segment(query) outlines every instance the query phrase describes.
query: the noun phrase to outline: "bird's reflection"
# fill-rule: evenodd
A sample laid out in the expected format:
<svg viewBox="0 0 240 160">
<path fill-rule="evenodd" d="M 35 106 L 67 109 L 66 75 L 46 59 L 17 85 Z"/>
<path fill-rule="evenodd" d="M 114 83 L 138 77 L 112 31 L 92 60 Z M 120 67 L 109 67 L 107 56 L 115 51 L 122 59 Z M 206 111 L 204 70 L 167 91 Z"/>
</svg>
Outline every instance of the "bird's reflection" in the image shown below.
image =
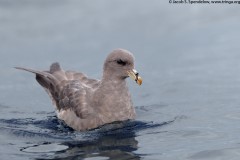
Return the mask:
<svg viewBox="0 0 240 160">
<path fill-rule="evenodd" d="M 60 152 L 56 153 L 54 158 L 57 159 L 64 156 L 64 159 L 80 159 L 92 157 L 105 157 L 108 159 L 117 159 L 122 160 L 127 159 L 136 160 L 140 159 L 144 155 L 140 155 L 134 152 L 138 149 L 138 141 L 134 138 L 136 137 L 136 133 L 140 130 L 158 127 L 172 123 L 174 120 L 157 124 L 149 123 L 138 121 L 127 121 L 119 123 L 111 124 L 106 125 L 98 129 L 91 131 L 90 130 L 87 134 L 80 138 L 85 138 L 89 140 L 84 140 L 65 142 L 61 144 L 65 145 L 69 147 L 67 150 Z"/>
<path fill-rule="evenodd" d="M 117 123 L 109 125 L 104 126 L 96 130 L 88 131 L 83 137 L 81 134 L 81 139 L 86 138 L 88 140 L 80 140 L 64 142 L 61 144 L 68 146 L 68 149 L 60 152 L 55 153 L 55 155 L 50 159 L 57 159 L 61 158 L 68 159 L 80 159 L 94 157 L 104 157 L 108 159 L 131 159 L 136 160 L 140 159 L 140 156 L 133 152 L 136 151 L 138 147 L 138 141 L 134 138 L 136 137 L 134 127 L 135 126 L 136 128 L 137 122 L 132 122 L 128 121 L 123 123 Z"/>
<path fill-rule="evenodd" d="M 135 139 L 141 130 L 149 129 L 169 124 L 175 121 L 176 119 L 160 123 L 145 122 L 139 121 L 132 121 L 118 122 L 106 125 L 96 129 L 85 132 L 77 132 L 73 130 L 65 125 L 54 116 L 49 116 L 48 118 L 43 120 L 27 119 L 0 119 L 0 122 L 2 130 L 17 137 L 23 137 L 28 139 L 26 147 L 21 148 L 22 153 L 23 152 L 33 153 L 33 159 L 78 159 L 93 158 L 99 159 L 101 156 L 101 159 L 122 159 L 120 160 L 129 159 L 136 160 L 140 159 L 143 155 L 138 154 L 135 152 L 138 148 L 138 141 Z M 34 126 L 33 130 L 28 127 L 26 126 Z M 65 148 L 63 149 L 57 149 L 59 147 Z M 57 147 L 52 149 L 51 146 Z"/>
</svg>

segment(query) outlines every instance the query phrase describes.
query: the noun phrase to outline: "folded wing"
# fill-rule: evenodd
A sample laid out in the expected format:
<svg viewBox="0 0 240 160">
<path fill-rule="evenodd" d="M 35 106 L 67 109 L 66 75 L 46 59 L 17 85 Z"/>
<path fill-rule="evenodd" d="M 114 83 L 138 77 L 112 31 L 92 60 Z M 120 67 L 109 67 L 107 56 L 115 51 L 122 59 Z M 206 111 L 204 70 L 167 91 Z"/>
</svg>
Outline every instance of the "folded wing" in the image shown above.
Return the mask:
<svg viewBox="0 0 240 160">
<path fill-rule="evenodd" d="M 44 88 L 51 98 L 53 103 L 56 107 L 59 112 L 62 110 L 67 110 L 69 109 L 75 113 L 78 118 L 83 119 L 87 119 L 89 115 L 90 117 L 95 112 L 93 108 L 89 105 L 88 101 L 89 97 L 88 98 L 89 92 L 93 92 L 95 88 L 97 88 L 99 84 L 99 80 L 90 79 L 85 75 L 82 73 L 71 71 L 63 71 L 58 63 L 53 63 L 51 66 L 49 71 L 39 71 L 31 69 L 18 67 L 15 68 L 19 69 L 34 73 L 36 74 L 36 79 L 40 85 Z"/>
</svg>

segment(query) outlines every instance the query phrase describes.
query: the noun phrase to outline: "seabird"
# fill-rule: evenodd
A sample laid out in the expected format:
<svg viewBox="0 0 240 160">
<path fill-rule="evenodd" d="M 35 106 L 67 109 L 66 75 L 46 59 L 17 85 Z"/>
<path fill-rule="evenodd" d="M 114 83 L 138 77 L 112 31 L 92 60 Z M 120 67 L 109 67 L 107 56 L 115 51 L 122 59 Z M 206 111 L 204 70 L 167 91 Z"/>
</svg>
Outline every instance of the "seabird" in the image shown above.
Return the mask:
<svg viewBox="0 0 240 160">
<path fill-rule="evenodd" d="M 65 71 L 60 67 L 59 63 L 53 63 L 50 67 L 50 71 L 40 71 L 32 69 L 19 67 L 14 67 L 17 69 L 24 70 L 36 74 L 36 80 L 46 91 L 50 97 L 56 109 L 58 118 L 64 121 L 67 125 L 76 130 L 81 131 L 93 129 L 103 125 L 117 121 L 123 121 L 131 119 L 134 119 L 136 114 L 126 82 L 126 78 L 129 77 L 136 81 L 138 85 L 142 85 L 142 79 L 134 68 L 134 57 L 129 51 L 122 49 L 114 49 L 107 57 L 104 63 L 102 79 L 98 80 L 89 78 L 83 73 L 72 71 Z"/>
</svg>

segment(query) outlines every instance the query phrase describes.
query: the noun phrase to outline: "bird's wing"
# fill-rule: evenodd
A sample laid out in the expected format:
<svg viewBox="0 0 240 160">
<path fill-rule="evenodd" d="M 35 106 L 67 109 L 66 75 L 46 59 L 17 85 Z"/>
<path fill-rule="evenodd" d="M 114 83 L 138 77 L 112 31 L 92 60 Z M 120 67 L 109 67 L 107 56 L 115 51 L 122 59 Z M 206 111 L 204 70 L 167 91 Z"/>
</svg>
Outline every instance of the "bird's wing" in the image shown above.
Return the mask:
<svg viewBox="0 0 240 160">
<path fill-rule="evenodd" d="M 89 104 L 88 100 L 89 92 L 93 92 L 88 88 L 82 84 L 80 80 L 68 80 L 58 84 L 57 88 L 61 88 L 60 89 L 58 93 L 58 99 L 56 99 L 54 100 L 58 103 L 57 104 L 59 111 L 69 109 L 75 112 L 76 116 L 82 119 L 85 119 L 92 114 L 93 114 L 94 110 L 93 109 Z"/>
<path fill-rule="evenodd" d="M 58 91 L 59 95 L 58 96 L 58 100 L 56 98 L 55 101 L 58 101 L 58 105 L 59 110 L 64 109 L 70 109 L 75 112 L 78 118 L 85 119 L 91 115 L 95 113 L 92 107 L 89 103 L 89 99 L 91 99 L 92 92 L 97 88 L 99 84 L 99 80 L 91 79 L 90 79 L 84 74 L 79 72 L 71 71 L 62 71 L 60 72 L 56 72 L 52 74 L 59 79 L 63 79 L 61 82 L 57 84 Z"/>
<path fill-rule="evenodd" d="M 98 80 L 90 79 L 85 75 L 82 73 L 71 71 L 65 71 L 61 69 L 59 63 L 55 63 L 50 66 L 50 71 L 39 71 L 31 69 L 17 67 L 15 68 L 31 72 L 36 74 L 36 79 L 39 83 L 47 92 L 52 99 L 53 103 L 57 106 L 58 111 L 63 110 L 67 110 L 69 109 L 75 112 L 76 116 L 80 118 L 81 119 L 85 119 L 89 116 L 94 113 L 94 112 L 93 108 L 89 105 L 88 101 L 90 93 L 91 92 L 99 85 L 99 81 Z"/>
<path fill-rule="evenodd" d="M 99 85 L 99 82 L 101 81 L 94 79 L 89 78 L 84 74 L 79 72 L 71 71 L 67 71 L 66 70 L 65 75 L 68 80 L 73 80 L 80 81 L 83 86 L 88 87 L 92 89 L 96 89 Z"/>
</svg>

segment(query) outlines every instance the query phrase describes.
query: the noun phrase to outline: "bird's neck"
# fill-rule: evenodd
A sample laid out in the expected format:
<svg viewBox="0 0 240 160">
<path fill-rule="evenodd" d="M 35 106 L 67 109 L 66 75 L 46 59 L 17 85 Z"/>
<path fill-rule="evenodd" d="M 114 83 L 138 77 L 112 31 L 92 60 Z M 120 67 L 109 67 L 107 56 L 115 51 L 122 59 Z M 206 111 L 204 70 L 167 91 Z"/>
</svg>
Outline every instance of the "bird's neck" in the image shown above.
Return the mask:
<svg viewBox="0 0 240 160">
<path fill-rule="evenodd" d="M 135 114 L 135 113 L 131 99 L 131 96 L 129 92 L 127 84 L 125 79 L 119 80 L 112 80 L 106 79 L 108 80 L 102 80 L 100 85 L 97 90 L 96 89 L 94 100 L 95 98 L 94 105 L 98 107 L 99 114 L 102 114 L 110 123 L 114 118 L 114 121 L 119 120 L 119 121 L 134 118 Z"/>
<path fill-rule="evenodd" d="M 119 78 L 107 78 L 107 79 L 103 77 L 103 79 L 102 79 L 100 87 L 103 87 L 105 91 L 106 90 L 111 91 L 111 90 L 113 91 L 117 91 L 118 89 L 121 90 L 119 89 L 123 90 L 128 89 L 127 84 L 125 79 Z"/>
<path fill-rule="evenodd" d="M 109 73 L 104 73 L 102 77 L 102 83 L 114 84 L 118 85 L 116 84 L 121 85 L 126 85 L 126 81 L 124 80 L 127 78 L 122 77 L 116 73 L 111 73 L 113 74 Z"/>
</svg>

